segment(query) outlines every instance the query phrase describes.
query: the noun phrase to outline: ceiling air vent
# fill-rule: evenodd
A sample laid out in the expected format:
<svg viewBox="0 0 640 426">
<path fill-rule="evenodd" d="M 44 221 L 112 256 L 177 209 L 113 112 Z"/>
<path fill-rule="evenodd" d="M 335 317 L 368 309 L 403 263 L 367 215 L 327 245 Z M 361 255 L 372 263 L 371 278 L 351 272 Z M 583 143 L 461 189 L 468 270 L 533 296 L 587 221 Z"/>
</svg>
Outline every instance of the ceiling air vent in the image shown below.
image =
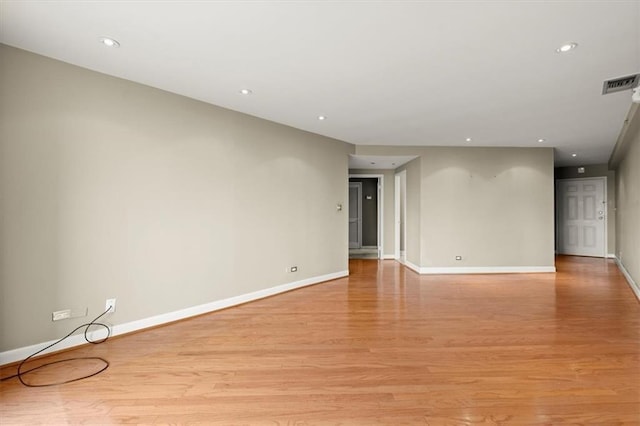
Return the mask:
<svg viewBox="0 0 640 426">
<path fill-rule="evenodd" d="M 635 88 L 638 84 L 640 80 L 640 74 L 636 74 L 628 76 L 613 79 L 605 81 L 603 85 L 603 89 L 602 94 L 608 94 Z"/>
</svg>

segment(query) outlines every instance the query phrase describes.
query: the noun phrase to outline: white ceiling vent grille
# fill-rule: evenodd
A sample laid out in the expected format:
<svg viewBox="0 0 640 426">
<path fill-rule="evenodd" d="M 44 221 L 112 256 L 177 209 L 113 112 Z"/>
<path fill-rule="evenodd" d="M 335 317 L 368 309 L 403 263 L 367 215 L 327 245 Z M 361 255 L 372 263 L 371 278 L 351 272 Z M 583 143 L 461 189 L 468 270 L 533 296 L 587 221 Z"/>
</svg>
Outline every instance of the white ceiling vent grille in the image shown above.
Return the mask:
<svg viewBox="0 0 640 426">
<path fill-rule="evenodd" d="M 602 94 L 608 94 L 635 88 L 638 84 L 640 80 L 640 74 L 636 74 L 604 81 Z"/>
</svg>

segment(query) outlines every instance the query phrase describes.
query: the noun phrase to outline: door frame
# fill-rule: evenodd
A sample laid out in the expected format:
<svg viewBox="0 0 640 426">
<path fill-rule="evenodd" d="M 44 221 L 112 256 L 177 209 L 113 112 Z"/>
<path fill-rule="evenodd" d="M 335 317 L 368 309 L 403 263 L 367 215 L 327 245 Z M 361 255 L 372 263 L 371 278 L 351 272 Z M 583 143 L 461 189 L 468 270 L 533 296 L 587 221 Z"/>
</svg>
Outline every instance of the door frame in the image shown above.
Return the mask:
<svg viewBox="0 0 640 426">
<path fill-rule="evenodd" d="M 384 202 L 383 204 L 384 196 L 384 174 L 376 174 L 350 173 L 347 178 L 375 178 L 378 180 L 377 217 L 378 222 L 377 227 L 378 236 L 377 243 L 378 241 L 377 249 L 378 259 L 383 259 L 384 243 L 384 221 L 383 210 Z"/>
<path fill-rule="evenodd" d="M 560 245 L 559 246 L 561 227 L 561 209 L 559 200 L 561 195 L 559 189 L 560 184 L 564 182 L 591 180 L 601 180 L 603 183 L 603 192 L 604 204 L 603 208 L 604 216 L 603 252 L 601 257 L 607 259 L 609 251 L 608 242 L 608 227 L 609 223 L 608 206 L 608 197 L 607 176 L 594 176 L 592 177 L 577 178 L 555 179 L 555 195 L 554 199 L 555 205 L 555 230 L 556 234 L 555 237 L 556 253 L 559 253 Z"/>
<path fill-rule="evenodd" d="M 401 255 L 401 249 L 400 244 L 401 238 L 400 231 L 402 222 L 404 225 L 404 231 L 402 236 L 405 243 L 405 255 L 406 257 L 407 231 L 406 217 L 407 212 L 406 205 L 406 169 L 394 174 L 395 189 L 394 198 L 395 226 L 394 239 L 395 237 L 394 246 L 394 258 L 402 263 L 406 260 Z M 401 200 L 401 188 L 404 187 L 404 196 Z M 401 218 L 400 211 L 404 212 Z M 401 209 L 401 202 L 403 208 Z"/>
</svg>

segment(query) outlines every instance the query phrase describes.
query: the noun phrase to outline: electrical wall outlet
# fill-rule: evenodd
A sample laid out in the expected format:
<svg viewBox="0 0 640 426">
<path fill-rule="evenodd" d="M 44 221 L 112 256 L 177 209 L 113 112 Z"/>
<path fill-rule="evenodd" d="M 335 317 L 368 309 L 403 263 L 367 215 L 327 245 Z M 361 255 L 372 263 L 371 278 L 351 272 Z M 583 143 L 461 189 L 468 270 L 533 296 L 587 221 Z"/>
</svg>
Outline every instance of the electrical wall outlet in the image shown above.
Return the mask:
<svg viewBox="0 0 640 426">
<path fill-rule="evenodd" d="M 57 321 L 71 318 L 71 310 L 69 309 L 65 309 L 67 310 L 62 310 L 53 312 L 52 315 L 52 321 Z"/>
<path fill-rule="evenodd" d="M 110 299 L 107 299 L 105 305 L 105 311 L 109 312 L 107 313 L 112 313 L 116 312 L 116 299 L 114 298 Z"/>
</svg>

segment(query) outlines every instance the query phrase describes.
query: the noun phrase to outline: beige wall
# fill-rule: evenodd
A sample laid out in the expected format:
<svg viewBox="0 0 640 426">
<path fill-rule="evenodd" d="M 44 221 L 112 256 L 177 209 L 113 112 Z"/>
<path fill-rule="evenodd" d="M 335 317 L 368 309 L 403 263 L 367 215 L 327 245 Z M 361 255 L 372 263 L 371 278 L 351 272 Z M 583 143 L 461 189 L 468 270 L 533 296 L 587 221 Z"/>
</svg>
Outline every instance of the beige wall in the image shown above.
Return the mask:
<svg viewBox="0 0 640 426">
<path fill-rule="evenodd" d="M 616 211 L 615 170 L 609 170 L 607 164 L 597 164 L 593 165 L 580 166 L 585 168 L 584 173 L 578 173 L 578 167 L 561 167 L 555 169 L 555 179 L 572 179 L 596 177 L 607 177 L 607 254 L 611 256 L 615 255 L 616 239 L 616 228 L 615 224 L 616 220 L 615 213 Z"/>
<path fill-rule="evenodd" d="M 553 152 L 552 148 L 493 148 L 401 147 L 356 146 L 356 155 L 419 155 L 417 159 L 407 165 L 408 175 L 408 214 L 419 218 L 416 224 L 408 217 L 408 260 L 420 267 L 452 268 L 463 267 L 554 267 L 554 183 Z M 455 261 L 455 255 L 462 255 L 463 261 Z"/>
<path fill-rule="evenodd" d="M 640 108 L 634 106 L 635 113 L 631 115 L 624 141 L 624 150 L 616 170 L 616 192 L 617 196 L 616 223 L 616 242 L 617 246 L 616 255 L 635 283 L 640 286 Z"/>
<path fill-rule="evenodd" d="M 422 194 L 423 198 L 422 233 L 423 237 L 422 266 L 452 267 L 487 266 L 554 266 L 554 239 L 553 154 L 550 149 L 474 148 L 457 149 L 435 148 L 422 157 Z M 455 255 L 462 255 L 462 261 L 455 261 Z"/>
<path fill-rule="evenodd" d="M 347 166 L 351 145 L 87 70 L 5 46 L 0 49 L 0 352 L 56 338 L 88 318 L 51 323 L 51 311 L 70 308 L 76 310 L 88 307 L 91 318 L 104 310 L 105 298 L 117 298 L 118 308 L 109 321 L 120 324 L 308 278 L 344 271 L 348 268 L 347 214 L 336 210 L 336 203 L 347 204 Z M 284 272 L 292 264 L 300 267 L 297 273 Z"/>
</svg>

